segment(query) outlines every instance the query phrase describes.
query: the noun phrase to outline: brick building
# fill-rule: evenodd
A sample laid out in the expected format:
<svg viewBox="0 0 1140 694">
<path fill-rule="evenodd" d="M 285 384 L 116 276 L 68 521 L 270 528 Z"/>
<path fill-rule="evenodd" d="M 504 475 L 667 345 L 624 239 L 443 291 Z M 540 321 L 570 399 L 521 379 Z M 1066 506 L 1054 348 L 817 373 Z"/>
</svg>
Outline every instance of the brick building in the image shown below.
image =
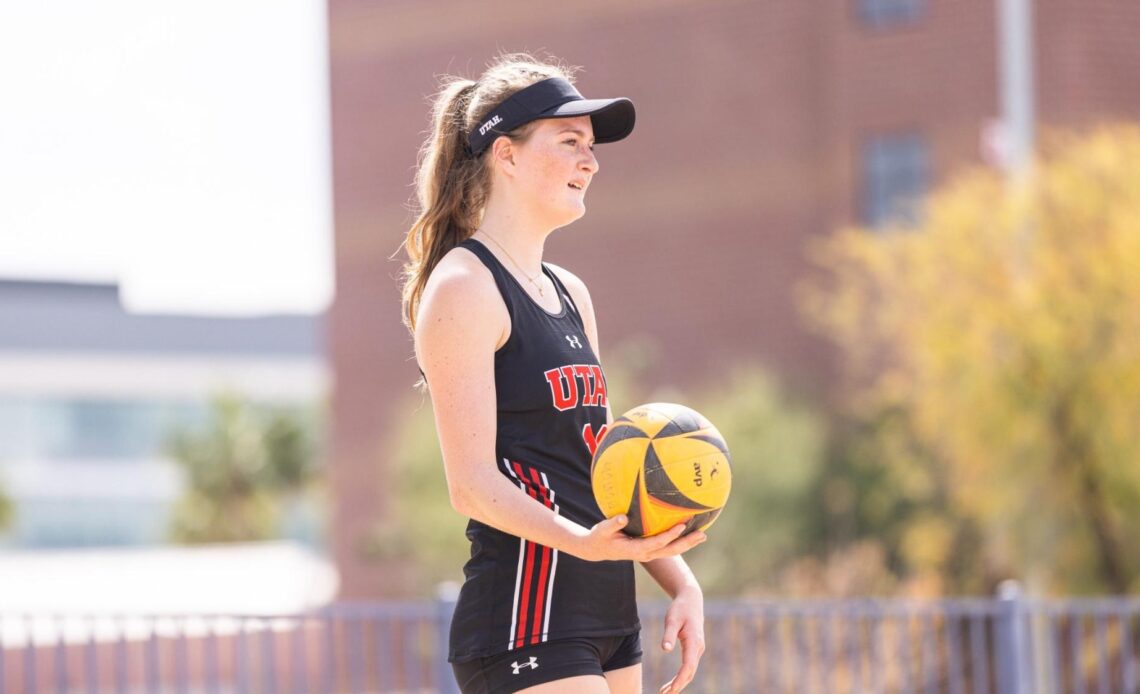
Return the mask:
<svg viewBox="0 0 1140 694">
<path fill-rule="evenodd" d="M 793 287 L 805 271 L 804 242 L 845 223 L 879 223 L 898 210 L 896 202 L 922 194 L 960 166 L 980 162 L 982 133 L 1000 113 L 996 0 L 600 0 L 544 5 L 505 0 L 484 3 L 330 0 L 337 290 L 329 326 L 335 382 L 332 465 L 334 493 L 333 550 L 342 574 L 342 598 L 372 597 L 401 590 L 389 567 L 368 564 L 359 554 L 367 529 L 386 512 L 384 456 L 394 416 L 404 407 L 417 374 L 400 316 L 396 261 L 390 260 L 413 218 L 408 208 L 416 152 L 428 123 L 428 100 L 440 73 L 477 74 L 498 50 L 545 51 L 586 68 L 577 81 L 585 95 L 629 95 L 638 107 L 638 126 L 628 141 L 599 147 L 601 171 L 587 198 L 587 217 L 550 237 L 546 258 L 575 270 L 592 288 L 604 349 L 632 336 L 648 336 L 661 348 L 653 377 L 662 382 L 693 382 L 736 360 L 759 361 L 800 391 L 823 393 L 833 369 L 826 346 L 802 329 L 793 300 Z M 1085 125 L 1106 118 L 1140 118 L 1140 5 L 1129 0 L 1038 0 L 1032 10 L 1036 113 L 1039 126 Z"/>
</svg>

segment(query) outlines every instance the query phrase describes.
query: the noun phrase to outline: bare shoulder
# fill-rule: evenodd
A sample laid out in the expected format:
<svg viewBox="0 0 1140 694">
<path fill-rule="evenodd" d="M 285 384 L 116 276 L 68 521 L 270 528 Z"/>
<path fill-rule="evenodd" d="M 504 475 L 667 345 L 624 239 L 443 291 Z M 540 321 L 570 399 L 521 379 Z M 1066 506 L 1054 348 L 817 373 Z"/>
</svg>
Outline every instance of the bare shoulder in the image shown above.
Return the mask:
<svg viewBox="0 0 1140 694">
<path fill-rule="evenodd" d="M 446 254 L 432 271 L 425 286 L 418 313 L 416 335 L 417 353 L 425 340 L 433 342 L 440 340 L 446 343 L 458 338 L 478 343 L 490 338 L 495 348 L 502 344 L 499 338 L 509 329 L 509 316 L 493 277 L 479 259 L 465 249 L 457 248 Z"/>
<path fill-rule="evenodd" d="M 424 289 L 419 318 L 422 320 L 426 311 L 458 305 L 463 308 L 478 310 L 502 303 L 493 277 L 477 257 L 464 249 L 456 248 L 447 253 L 431 272 Z"/>
</svg>

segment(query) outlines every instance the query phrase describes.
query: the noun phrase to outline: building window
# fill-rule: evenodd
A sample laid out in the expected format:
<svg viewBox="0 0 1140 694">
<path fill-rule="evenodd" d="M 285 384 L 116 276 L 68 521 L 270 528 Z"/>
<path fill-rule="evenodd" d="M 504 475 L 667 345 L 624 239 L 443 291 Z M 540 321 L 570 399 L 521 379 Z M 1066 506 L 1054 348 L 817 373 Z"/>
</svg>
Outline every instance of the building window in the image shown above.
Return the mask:
<svg viewBox="0 0 1140 694">
<path fill-rule="evenodd" d="M 864 143 L 861 155 L 862 185 L 862 223 L 870 227 L 879 228 L 892 223 L 917 224 L 922 216 L 922 199 L 928 189 L 930 179 L 928 145 L 922 134 L 910 132 L 873 136 Z"/>
<path fill-rule="evenodd" d="M 115 546 L 133 546 L 164 542 L 169 509 L 165 502 L 124 498 L 118 499 L 95 499 L 80 497 L 62 499 L 33 497 L 21 500 L 11 535 L 16 546 L 43 548 L 61 548 Z"/>
<path fill-rule="evenodd" d="M 924 15 L 926 7 L 926 0 L 856 0 L 858 9 L 858 16 L 863 23 L 876 28 L 916 22 Z"/>
<path fill-rule="evenodd" d="M 210 420 L 208 403 L 185 401 L 125 401 L 77 398 L 71 399 L 0 397 L 0 463 L 15 460 L 49 460 L 62 461 L 91 460 L 128 462 L 163 457 L 171 434 L 177 430 L 202 428 Z"/>
</svg>

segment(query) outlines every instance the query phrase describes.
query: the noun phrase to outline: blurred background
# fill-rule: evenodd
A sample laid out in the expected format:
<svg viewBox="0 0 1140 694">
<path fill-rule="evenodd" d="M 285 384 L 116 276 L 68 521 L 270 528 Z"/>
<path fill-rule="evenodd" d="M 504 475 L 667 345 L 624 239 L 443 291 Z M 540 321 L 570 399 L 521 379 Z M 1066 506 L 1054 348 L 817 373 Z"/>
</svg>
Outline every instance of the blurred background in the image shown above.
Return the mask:
<svg viewBox="0 0 1140 694">
<path fill-rule="evenodd" d="M 412 178 L 440 76 L 476 77 L 499 52 L 525 51 L 582 67 L 577 86 L 587 96 L 629 96 L 638 108 L 638 127 L 627 141 L 598 148 L 601 170 L 583 219 L 551 236 L 546 257 L 580 275 L 592 289 L 614 414 L 654 399 L 687 403 L 717 423 L 732 449 L 736 486 L 727 509 L 691 561 L 711 598 L 989 597 L 1008 578 L 1034 596 L 1125 595 L 1140 588 L 1140 279 L 1140 5 L 1126 0 L 670 0 L 560 4 L 313 0 L 176 3 L 113 2 L 8 3 L 0 8 L 0 612 L 290 613 L 346 602 L 430 599 L 442 583 L 462 580 L 465 520 L 449 508 L 428 397 L 419 393 L 410 337 L 399 319 L 400 242 L 414 218 Z"/>
<path fill-rule="evenodd" d="M 710 594 L 732 595 L 990 594 L 1003 578 L 1018 578 L 1040 593 L 1126 592 L 1139 575 L 1132 519 L 1136 468 L 1134 375 L 1140 344 L 1129 304 L 1138 298 L 1127 262 L 1135 262 L 1135 233 L 1120 218 L 1135 213 L 1136 171 L 1123 152 L 1135 144 L 1135 131 L 1097 129 L 1140 119 L 1139 8 L 1126 2 L 850 0 L 839 2 L 703 2 L 591 3 L 542 10 L 505 2 L 474 13 L 462 5 L 330 4 L 337 291 L 328 322 L 333 389 L 328 478 L 334 496 L 331 542 L 345 597 L 407 594 L 459 576 L 454 557 L 464 555 L 463 521 L 448 509 L 428 401 L 410 389 L 417 376 L 409 337 L 399 322 L 395 251 L 410 222 L 411 177 L 437 75 L 478 73 L 498 50 L 530 50 L 584 67 L 577 81 L 584 95 L 626 95 L 638 105 L 638 126 L 627 142 L 598 148 L 601 170 L 584 218 L 549 238 L 547 257 L 577 272 L 592 290 L 615 414 L 650 400 L 682 401 L 705 413 L 726 434 L 738 472 L 732 501 L 693 561 Z M 1050 150 L 1058 188 L 1027 183 L 1031 152 L 1065 137 Z M 1100 378 L 1122 390 L 1114 396 L 1096 390 Z"/>
</svg>

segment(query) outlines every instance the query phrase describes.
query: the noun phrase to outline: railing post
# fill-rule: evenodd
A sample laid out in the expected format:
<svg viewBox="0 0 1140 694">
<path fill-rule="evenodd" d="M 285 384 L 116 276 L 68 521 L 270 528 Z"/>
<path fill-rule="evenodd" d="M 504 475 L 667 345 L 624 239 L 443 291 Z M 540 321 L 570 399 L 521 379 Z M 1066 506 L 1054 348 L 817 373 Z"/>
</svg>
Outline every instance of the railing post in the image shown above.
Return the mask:
<svg viewBox="0 0 1140 694">
<path fill-rule="evenodd" d="M 458 686 L 452 669 L 447 659 L 448 655 L 450 628 L 459 592 L 459 585 L 453 582 L 443 582 L 437 587 L 436 636 L 437 650 L 435 666 L 437 691 L 441 694 L 459 694 Z"/>
<path fill-rule="evenodd" d="M 1004 694 L 1031 694 L 1032 688 L 1030 669 L 1030 646 L 1027 627 L 1027 606 L 1019 582 L 1012 580 L 1005 580 L 999 586 L 998 591 L 999 611 L 995 622 L 996 650 L 997 648 L 995 668 L 998 681 L 998 691 Z"/>
</svg>

